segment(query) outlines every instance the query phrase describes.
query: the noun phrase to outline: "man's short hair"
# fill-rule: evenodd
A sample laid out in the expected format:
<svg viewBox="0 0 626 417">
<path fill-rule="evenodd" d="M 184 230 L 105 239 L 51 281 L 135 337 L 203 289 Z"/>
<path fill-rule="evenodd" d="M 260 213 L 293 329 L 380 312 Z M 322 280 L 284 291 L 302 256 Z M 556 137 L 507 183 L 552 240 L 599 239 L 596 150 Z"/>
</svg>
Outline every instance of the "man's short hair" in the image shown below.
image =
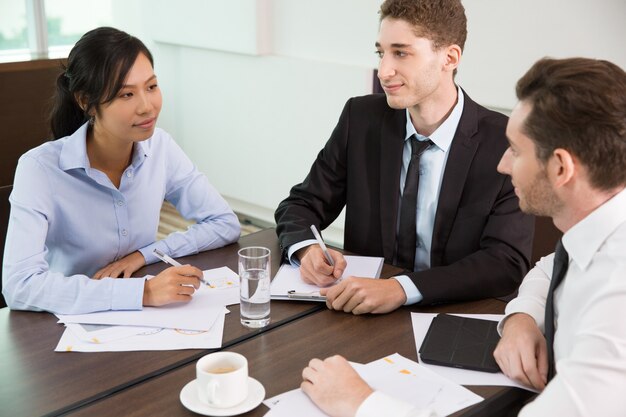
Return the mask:
<svg viewBox="0 0 626 417">
<path fill-rule="evenodd" d="M 544 163 L 550 158 L 556 148 L 562 148 L 573 154 L 588 170 L 591 184 L 594 188 L 607 191 L 626 184 L 626 72 L 616 65 L 607 61 L 583 58 L 553 59 L 544 58 L 535 63 L 530 69 L 517 83 L 516 90 L 518 99 L 531 105 L 531 110 L 524 123 L 523 132 L 532 139 L 536 146 L 538 158 Z"/>
<path fill-rule="evenodd" d="M 431 40 L 435 49 L 455 44 L 463 50 L 467 35 L 467 21 L 464 7 L 459 0 L 386 0 L 380 7 L 379 15 L 381 21 L 387 17 L 404 20 L 413 26 L 415 35 Z"/>
</svg>

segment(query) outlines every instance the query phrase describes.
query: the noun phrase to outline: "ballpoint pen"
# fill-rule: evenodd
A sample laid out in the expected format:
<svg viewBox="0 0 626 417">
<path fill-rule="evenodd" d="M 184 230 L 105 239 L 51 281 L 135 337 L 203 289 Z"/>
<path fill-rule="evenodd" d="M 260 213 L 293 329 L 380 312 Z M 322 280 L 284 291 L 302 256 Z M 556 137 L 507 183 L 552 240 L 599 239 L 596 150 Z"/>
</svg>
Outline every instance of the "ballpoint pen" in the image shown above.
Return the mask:
<svg viewBox="0 0 626 417">
<path fill-rule="evenodd" d="M 169 256 L 158 249 L 155 248 L 153 251 L 153 254 L 162 261 L 173 266 L 174 266 L 178 267 L 183 265 L 181 264 Z"/>
<path fill-rule="evenodd" d="M 158 249 L 155 248 L 153 251 L 153 254 L 162 261 L 168 264 L 177 267 L 179 267 L 183 265 Z M 204 283 L 208 285 L 210 284 L 202 277 L 200 280 Z"/>
<path fill-rule="evenodd" d="M 321 248 L 327 261 L 330 266 L 334 266 L 334 262 L 325 244 L 315 226 L 316 225 L 311 225 L 310 228 L 314 235 L 317 242 Z"/>
<path fill-rule="evenodd" d="M 294 290 L 289 290 L 287 294 L 288 298 L 301 299 L 316 301 L 326 301 L 326 296 L 322 296 L 317 292 L 305 293 L 307 292 L 297 292 Z"/>
</svg>

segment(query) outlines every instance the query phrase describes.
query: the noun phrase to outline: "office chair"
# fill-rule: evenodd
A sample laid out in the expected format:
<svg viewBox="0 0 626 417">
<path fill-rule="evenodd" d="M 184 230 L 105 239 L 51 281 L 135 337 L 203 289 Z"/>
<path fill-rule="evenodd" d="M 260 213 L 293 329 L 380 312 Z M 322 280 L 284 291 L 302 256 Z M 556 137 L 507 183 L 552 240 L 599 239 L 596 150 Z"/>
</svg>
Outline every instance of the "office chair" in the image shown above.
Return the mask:
<svg viewBox="0 0 626 417">
<path fill-rule="evenodd" d="M 531 259 L 531 269 L 540 258 L 554 252 L 556 245 L 562 234 L 554 225 L 552 219 L 548 217 L 536 217 L 534 238 Z"/>
<path fill-rule="evenodd" d="M 6 237 L 9 219 L 10 208 L 9 197 L 12 189 L 12 185 L 8 185 L 0 187 L 0 266 L 2 265 Z M 7 306 L 4 298 L 1 292 L 2 290 L 2 269 L 0 268 L 0 309 Z"/>
<path fill-rule="evenodd" d="M 562 234 L 554 225 L 552 219 L 549 217 L 539 217 L 535 216 L 535 225 L 530 267 L 532 269 L 540 258 L 554 252 L 556 245 Z M 517 296 L 518 290 L 504 297 L 497 297 L 498 299 L 507 303 Z"/>
</svg>

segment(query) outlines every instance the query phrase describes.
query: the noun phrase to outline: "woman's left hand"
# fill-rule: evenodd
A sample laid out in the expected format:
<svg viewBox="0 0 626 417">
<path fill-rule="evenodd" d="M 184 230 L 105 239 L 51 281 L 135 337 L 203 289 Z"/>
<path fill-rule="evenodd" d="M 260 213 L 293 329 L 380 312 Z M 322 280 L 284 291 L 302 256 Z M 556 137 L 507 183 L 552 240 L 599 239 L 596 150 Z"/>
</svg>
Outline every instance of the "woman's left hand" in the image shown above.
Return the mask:
<svg viewBox="0 0 626 417">
<path fill-rule="evenodd" d="M 97 271 L 93 278 L 98 280 L 107 277 L 116 278 L 120 277 L 127 278 L 131 277 L 132 274 L 145 265 L 145 259 L 139 251 L 136 251 L 123 258 L 108 265 Z"/>
</svg>

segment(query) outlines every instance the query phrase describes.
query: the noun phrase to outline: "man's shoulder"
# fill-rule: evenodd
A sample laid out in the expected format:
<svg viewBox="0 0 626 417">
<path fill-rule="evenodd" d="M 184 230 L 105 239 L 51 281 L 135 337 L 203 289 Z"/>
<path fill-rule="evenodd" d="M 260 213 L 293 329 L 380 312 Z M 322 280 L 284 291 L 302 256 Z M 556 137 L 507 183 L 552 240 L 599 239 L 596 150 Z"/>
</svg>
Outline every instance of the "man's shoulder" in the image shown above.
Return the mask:
<svg viewBox="0 0 626 417">
<path fill-rule="evenodd" d="M 388 106 L 385 94 L 367 94 L 369 95 L 358 96 L 350 98 L 347 104 L 352 112 L 372 114 L 383 114 L 390 111 L 397 111 Z"/>
<path fill-rule="evenodd" d="M 477 105 L 479 110 L 478 112 L 479 116 L 479 123 L 488 124 L 500 129 L 505 129 L 509 118 L 504 114 L 494 110 L 489 109 L 481 105 Z"/>
<path fill-rule="evenodd" d="M 475 102 L 465 92 L 464 97 L 465 102 L 463 114 L 460 121 L 459 129 L 471 137 L 482 138 L 482 141 L 487 140 L 491 140 L 508 145 L 505 134 L 508 117 L 500 112 L 486 108 L 486 107 Z"/>
</svg>

